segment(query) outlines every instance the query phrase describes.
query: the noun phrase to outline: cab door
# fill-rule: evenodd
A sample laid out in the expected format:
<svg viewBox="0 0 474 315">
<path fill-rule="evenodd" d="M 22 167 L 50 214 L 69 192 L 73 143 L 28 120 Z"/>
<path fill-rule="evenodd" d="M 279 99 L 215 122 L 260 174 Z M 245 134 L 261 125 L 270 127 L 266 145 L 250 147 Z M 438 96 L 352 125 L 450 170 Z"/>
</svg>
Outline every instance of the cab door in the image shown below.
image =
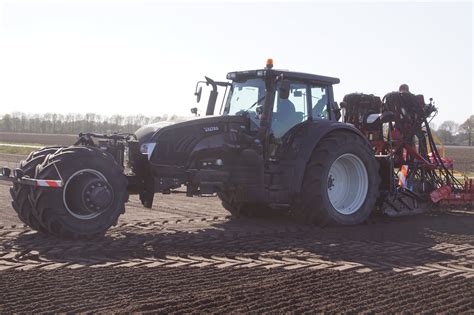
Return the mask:
<svg viewBox="0 0 474 315">
<path fill-rule="evenodd" d="M 289 95 L 287 99 L 281 99 L 279 89 L 276 93 L 272 116 L 272 125 L 271 129 L 274 139 L 278 141 L 280 139 L 292 128 L 308 119 L 309 115 L 309 110 L 310 98 L 309 87 L 307 83 L 299 82 L 291 82 L 290 85 Z"/>
</svg>

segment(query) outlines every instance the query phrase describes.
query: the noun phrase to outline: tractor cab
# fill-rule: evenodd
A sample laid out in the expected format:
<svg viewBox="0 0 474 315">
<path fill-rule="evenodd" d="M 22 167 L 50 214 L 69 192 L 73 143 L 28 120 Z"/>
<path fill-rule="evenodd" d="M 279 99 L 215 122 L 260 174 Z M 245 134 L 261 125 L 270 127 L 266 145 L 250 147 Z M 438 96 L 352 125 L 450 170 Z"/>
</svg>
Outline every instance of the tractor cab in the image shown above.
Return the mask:
<svg viewBox="0 0 474 315">
<path fill-rule="evenodd" d="M 201 96 L 203 83 L 212 87 L 206 112 L 207 115 L 214 115 L 218 92 L 218 87 L 225 87 L 224 95 L 220 109 L 219 114 L 226 116 L 243 116 L 249 118 L 252 131 L 257 132 L 262 139 L 267 137 L 271 138 L 271 142 L 279 143 L 284 136 L 296 126 L 308 121 L 323 120 L 336 120 L 340 117 L 334 99 L 332 85 L 339 83 L 339 79 L 335 78 L 317 75 L 273 69 L 273 61 L 269 58 L 265 69 L 231 72 L 227 74 L 227 79 L 231 82 L 216 82 L 206 77 L 206 81 L 198 82 L 195 94 L 199 102 Z"/>
</svg>

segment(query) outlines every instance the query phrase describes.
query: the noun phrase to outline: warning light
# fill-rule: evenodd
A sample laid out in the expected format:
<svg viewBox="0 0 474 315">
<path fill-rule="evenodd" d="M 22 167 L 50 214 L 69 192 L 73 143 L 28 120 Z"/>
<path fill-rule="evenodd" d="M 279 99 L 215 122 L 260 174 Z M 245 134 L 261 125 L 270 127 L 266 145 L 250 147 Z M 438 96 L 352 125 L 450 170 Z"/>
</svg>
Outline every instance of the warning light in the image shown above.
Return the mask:
<svg viewBox="0 0 474 315">
<path fill-rule="evenodd" d="M 268 58 L 267 60 L 266 67 L 270 69 L 271 68 L 273 67 L 273 60 L 272 58 Z"/>
</svg>

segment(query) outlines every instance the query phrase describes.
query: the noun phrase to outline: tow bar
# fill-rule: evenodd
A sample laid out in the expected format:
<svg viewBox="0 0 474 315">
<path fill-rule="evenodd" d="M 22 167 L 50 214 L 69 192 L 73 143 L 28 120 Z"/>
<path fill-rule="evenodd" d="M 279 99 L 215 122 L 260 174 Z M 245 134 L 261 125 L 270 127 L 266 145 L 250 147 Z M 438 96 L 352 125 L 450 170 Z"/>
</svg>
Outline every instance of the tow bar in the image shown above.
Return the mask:
<svg viewBox="0 0 474 315">
<path fill-rule="evenodd" d="M 0 167 L 0 180 L 27 185 L 35 187 L 45 187 L 58 188 L 63 187 L 63 180 L 49 180 L 33 179 L 28 176 L 24 175 L 23 171 L 18 168 L 12 170 L 6 167 Z"/>
</svg>

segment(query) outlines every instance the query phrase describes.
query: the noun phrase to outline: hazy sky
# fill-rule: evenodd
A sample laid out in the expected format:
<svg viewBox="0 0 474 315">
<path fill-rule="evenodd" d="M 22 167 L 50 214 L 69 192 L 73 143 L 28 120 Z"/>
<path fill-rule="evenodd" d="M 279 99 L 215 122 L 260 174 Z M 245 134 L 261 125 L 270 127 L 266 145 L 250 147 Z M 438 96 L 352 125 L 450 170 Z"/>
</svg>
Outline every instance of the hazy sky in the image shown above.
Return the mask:
<svg viewBox="0 0 474 315">
<path fill-rule="evenodd" d="M 473 28 L 472 24 L 473 8 L 470 2 L 449 3 L 437 2 L 402 3 L 348 2 L 205 2 L 115 3 L 108 1 L 98 5 L 91 2 L 42 4 L 0 0 L 0 113 L 19 111 L 39 113 L 50 112 L 96 112 L 102 114 L 137 114 L 154 115 L 171 114 L 186 115 L 195 104 L 193 95 L 195 83 L 205 75 L 223 80 L 228 71 L 261 68 L 269 56 L 274 59 L 275 67 L 338 77 L 342 80 L 335 88 L 336 100 L 340 101 L 346 93 L 357 91 L 381 95 L 397 89 L 401 83 L 407 83 L 413 92 L 434 98 L 441 111 L 436 123 L 449 119 L 461 122 L 473 113 Z"/>
</svg>

